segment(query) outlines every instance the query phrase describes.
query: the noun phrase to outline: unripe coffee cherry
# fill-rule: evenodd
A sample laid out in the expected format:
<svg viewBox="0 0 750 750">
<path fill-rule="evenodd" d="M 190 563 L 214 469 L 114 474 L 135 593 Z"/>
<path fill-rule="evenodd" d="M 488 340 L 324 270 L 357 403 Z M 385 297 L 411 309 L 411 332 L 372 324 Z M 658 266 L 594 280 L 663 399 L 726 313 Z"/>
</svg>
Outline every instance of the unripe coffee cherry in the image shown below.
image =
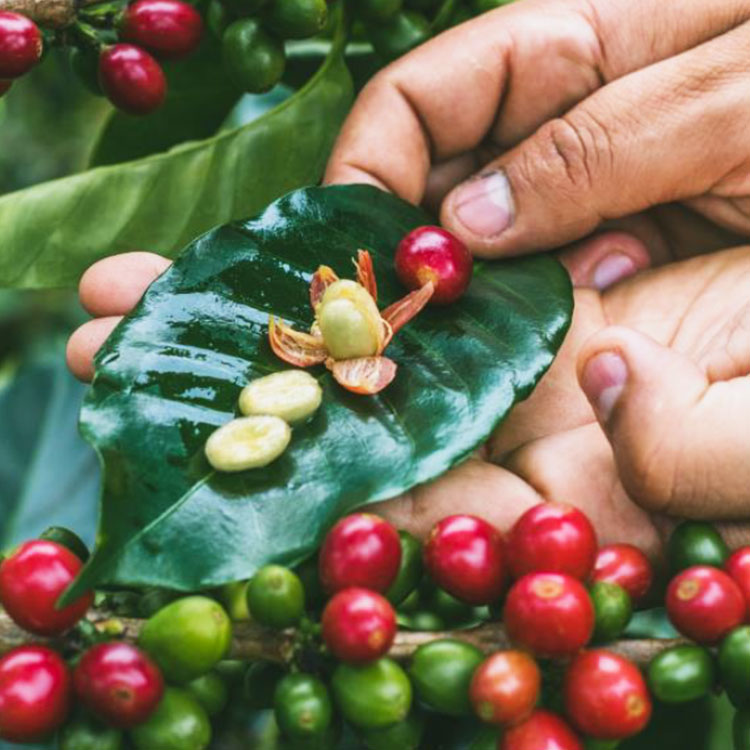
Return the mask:
<svg viewBox="0 0 750 750">
<path fill-rule="evenodd" d="M 32 540 L 23 544 L 0 564 L 0 601 L 8 614 L 19 626 L 32 633 L 47 636 L 59 635 L 73 626 L 83 617 L 93 601 L 93 593 L 85 594 L 68 606 L 57 610 L 57 602 L 82 568 L 82 563 L 70 550 L 55 542 L 44 540 Z"/>
<path fill-rule="evenodd" d="M 586 580 L 593 568 L 597 550 L 596 534 L 590 520 L 578 509 L 562 503 L 542 503 L 527 510 L 515 523 L 508 536 L 508 560 L 512 576 L 517 578 L 532 572 L 560 572 L 581 580 Z"/>
<path fill-rule="evenodd" d="M 89 710 L 109 725 L 119 728 L 129 728 L 144 722 L 156 708 L 163 694 L 164 685 L 161 673 L 152 660 L 141 650 L 125 642 L 99 643 L 86 651 L 76 666 L 74 673 L 74 685 L 77 696 Z"/>
<path fill-rule="evenodd" d="M 190 55 L 200 43 L 203 32 L 203 22 L 200 13 L 191 5 L 180 0 L 138 0 L 124 10 L 120 24 L 120 34 L 122 39 L 146 49 L 163 59 L 177 59 Z"/>
<path fill-rule="evenodd" d="M 331 594 L 353 585 L 384 593 L 395 579 L 399 569 L 401 557 L 400 539 L 395 528 L 382 518 L 368 513 L 358 513 L 344 517 L 333 526 L 326 536 L 320 551 L 319 562 L 319 574 L 322 585 Z"/>
<path fill-rule="evenodd" d="M 7 653 L 0 661 L 0 738 L 13 742 L 25 743 L 41 740 L 64 723 L 69 713 L 71 698 L 71 680 L 66 664 L 56 652 L 44 646 L 21 646 Z"/>
<path fill-rule="evenodd" d="M 130 44 L 117 44 L 103 49 L 99 59 L 99 82 L 104 93 L 117 108 L 132 115 L 146 115 L 159 108 L 165 99 L 167 88 L 166 78 L 158 62 L 148 53 L 140 48 Z"/>
<path fill-rule="evenodd" d="M 644 553 L 634 545 L 626 544 L 613 544 L 602 547 L 597 554 L 593 572 L 591 578 L 592 582 L 602 582 L 616 584 L 622 587 L 629 595 L 635 605 L 646 596 L 651 587 L 653 579 L 653 570 L 650 562 Z"/>
<path fill-rule="evenodd" d="M 41 34 L 35 23 L 25 16 L 17 13 L 6 11 L 0 11 L 0 79 L 13 79 L 23 75 L 38 63 L 41 57 L 43 44 Z"/>
<path fill-rule="evenodd" d="M 475 605 L 489 604 L 498 600 L 503 591 L 506 577 L 506 560 L 503 537 L 497 529 L 483 519 L 469 515 L 455 515 L 444 518 L 434 526 L 427 539 L 424 550 L 425 567 L 435 582 L 442 588 L 460 600 Z"/>
<path fill-rule="evenodd" d="M 395 613 L 389 601 L 379 594 L 363 588 L 353 587 L 338 592 L 328 603 L 323 612 L 321 620 L 323 640 L 333 655 L 341 661 L 354 664 L 366 663 L 384 656 L 390 648 L 396 635 L 397 626 Z"/>
</svg>

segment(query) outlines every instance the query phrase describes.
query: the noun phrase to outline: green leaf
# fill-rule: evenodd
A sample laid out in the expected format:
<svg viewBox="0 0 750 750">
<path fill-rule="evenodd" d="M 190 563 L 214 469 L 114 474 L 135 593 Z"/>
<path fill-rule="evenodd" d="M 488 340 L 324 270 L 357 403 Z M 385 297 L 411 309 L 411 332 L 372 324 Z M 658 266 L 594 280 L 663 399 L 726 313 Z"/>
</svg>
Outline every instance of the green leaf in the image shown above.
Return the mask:
<svg viewBox="0 0 750 750">
<path fill-rule="evenodd" d="M 378 397 L 357 396 L 342 390 L 322 367 L 317 373 L 324 390 L 323 407 L 309 424 L 295 429 L 290 449 L 267 468 L 232 475 L 211 472 L 202 451 L 211 431 L 234 416 L 241 387 L 254 377 L 285 368 L 266 344 L 269 312 L 303 327 L 311 325 L 308 287 L 312 271 L 325 262 L 343 276 L 353 276 L 352 258 L 360 247 L 372 252 L 384 306 L 403 295 L 392 268 L 392 251 L 406 231 L 432 221 L 423 211 L 370 186 L 299 189 L 271 205 L 255 220 L 220 227 L 197 239 L 150 288 L 132 314 L 118 327 L 98 355 L 95 381 L 82 409 L 81 430 L 98 451 L 105 467 L 100 544 L 75 589 L 95 584 L 151 584 L 190 591 L 248 577 L 271 559 L 293 565 L 314 550 L 326 528 L 341 514 L 363 504 L 392 497 L 436 477 L 466 457 L 483 441 L 516 401 L 527 397 L 560 346 L 570 321 L 572 298 L 569 277 L 555 260 L 542 256 L 478 266 L 468 294 L 454 307 L 426 309 L 395 337 L 387 352 L 400 366 L 396 380 Z"/>
<path fill-rule="evenodd" d="M 290 189 L 318 181 L 338 129 L 352 101 L 351 79 L 341 57 L 341 37 L 319 72 L 301 90 L 270 113 L 241 128 L 223 132 L 208 140 L 183 144 L 166 153 L 118 165 L 102 167 L 59 180 L 45 183 L 0 198 L 0 287 L 54 287 L 74 285 L 88 264 L 116 252 L 134 248 L 147 249 L 170 256 L 196 235 L 220 223 L 250 215 Z"/>
<path fill-rule="evenodd" d="M 199 50 L 185 60 L 163 66 L 168 79 L 168 95 L 164 105 L 151 115 L 144 117 L 133 116 L 114 110 L 101 131 L 90 160 L 91 167 L 118 163 L 137 159 L 161 152 L 186 141 L 204 139 L 214 135 L 242 93 L 233 85 L 223 69 L 219 42 L 213 35 L 207 34 Z"/>
<path fill-rule="evenodd" d="M 37 535 L 50 525 L 60 525 L 72 528 L 89 542 L 93 541 L 100 476 L 96 455 L 77 433 L 77 417 L 85 387 L 73 379 L 64 364 L 64 341 L 48 342 L 44 354 L 35 354 L 21 365 L 13 380 L 0 387 L 0 548 L 4 549 L 19 542 Z"/>
</svg>

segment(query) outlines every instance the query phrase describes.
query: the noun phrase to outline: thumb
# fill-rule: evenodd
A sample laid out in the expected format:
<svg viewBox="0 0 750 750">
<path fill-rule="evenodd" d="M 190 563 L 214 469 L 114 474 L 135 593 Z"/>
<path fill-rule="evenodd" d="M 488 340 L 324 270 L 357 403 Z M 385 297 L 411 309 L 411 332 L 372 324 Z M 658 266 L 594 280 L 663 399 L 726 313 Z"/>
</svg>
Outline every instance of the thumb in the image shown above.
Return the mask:
<svg viewBox="0 0 750 750">
<path fill-rule="evenodd" d="M 621 481 L 631 498 L 648 510 L 683 517 L 719 519 L 746 516 L 750 507 L 750 464 L 747 454 L 750 436 L 750 378 L 740 377 L 712 384 L 703 370 L 684 354 L 665 347 L 644 335 L 629 329 L 613 327 L 600 332 L 585 344 L 579 356 L 578 369 L 579 380 L 613 449 Z"/>
</svg>

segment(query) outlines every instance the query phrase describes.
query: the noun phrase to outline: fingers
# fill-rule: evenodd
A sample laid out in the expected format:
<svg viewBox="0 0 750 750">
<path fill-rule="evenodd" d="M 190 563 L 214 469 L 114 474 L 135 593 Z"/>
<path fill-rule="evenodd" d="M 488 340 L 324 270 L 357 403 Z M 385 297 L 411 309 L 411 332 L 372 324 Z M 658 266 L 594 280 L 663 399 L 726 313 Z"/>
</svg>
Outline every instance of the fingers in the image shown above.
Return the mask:
<svg viewBox="0 0 750 750">
<path fill-rule="evenodd" d="M 622 483 L 630 496 L 648 510 L 686 517 L 724 519 L 746 517 L 750 508 L 750 463 L 747 459 L 747 447 L 750 442 L 750 378 L 737 376 L 750 372 L 747 327 L 750 322 L 750 314 L 746 314 L 744 323 L 738 326 L 735 342 L 726 342 L 728 351 L 738 353 L 733 369 L 723 366 L 721 373 L 732 378 L 712 383 L 706 369 L 678 351 L 664 347 L 642 334 L 623 328 L 609 328 L 596 335 L 582 349 L 578 365 L 579 380 L 612 446 Z"/>
<path fill-rule="evenodd" d="M 109 316 L 92 320 L 79 327 L 70 337 L 67 344 L 66 355 L 67 364 L 74 376 L 83 381 L 89 381 L 93 378 L 94 372 L 93 361 L 94 357 L 121 319 L 121 316 Z"/>
<path fill-rule="evenodd" d="M 170 266 L 170 261 L 156 254 L 145 252 L 129 252 L 106 258 L 94 264 L 83 274 L 79 286 L 79 293 L 81 304 L 91 314 L 97 316 L 125 315 L 133 308 L 150 284 Z"/>
<path fill-rule="evenodd" d="M 735 123 L 746 118 L 748 109 L 741 94 L 750 79 L 750 68 L 744 52 L 750 42 L 750 29 L 742 26 L 704 45 L 619 79 L 601 89 L 561 117 L 548 121 L 529 138 L 482 169 L 477 175 L 453 190 L 445 199 L 441 213 L 442 223 L 467 243 L 478 256 L 493 257 L 558 246 L 588 234 L 606 220 L 626 216 L 663 203 L 692 198 L 713 191 L 739 190 L 750 139 Z"/>
</svg>

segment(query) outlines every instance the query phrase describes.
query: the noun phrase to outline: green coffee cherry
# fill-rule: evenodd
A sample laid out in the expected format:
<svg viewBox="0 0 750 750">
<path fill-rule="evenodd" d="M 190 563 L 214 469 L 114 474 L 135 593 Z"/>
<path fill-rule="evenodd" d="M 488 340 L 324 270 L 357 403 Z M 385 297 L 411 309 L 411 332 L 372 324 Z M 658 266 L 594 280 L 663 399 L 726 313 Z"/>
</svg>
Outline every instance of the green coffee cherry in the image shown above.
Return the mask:
<svg viewBox="0 0 750 750">
<path fill-rule="evenodd" d="M 210 717 L 217 715 L 227 706 L 229 698 L 229 691 L 224 680 L 216 671 L 212 671 L 185 684 L 185 690 L 193 696 Z"/>
<path fill-rule="evenodd" d="M 426 602 L 427 607 L 445 622 L 449 625 L 456 625 L 467 622 L 473 618 L 474 614 L 474 608 L 458 599 L 442 589 L 436 587 L 429 598 Z"/>
<path fill-rule="evenodd" d="M 304 421 L 312 416 L 320 406 L 322 399 L 322 390 L 317 380 L 311 375 L 303 370 L 295 369 L 275 373 L 252 381 L 242 390 L 239 400 L 240 411 L 246 416 L 259 415 L 275 416 L 291 424 Z"/>
<path fill-rule="evenodd" d="M 281 80 L 285 67 L 285 53 L 283 43 L 263 29 L 256 18 L 244 18 L 229 24 L 222 38 L 222 50 L 224 65 L 231 79 L 242 89 L 250 93 L 263 93 L 270 90 Z"/>
<path fill-rule="evenodd" d="M 289 569 L 278 565 L 267 565 L 256 572 L 247 587 L 247 603 L 252 619 L 265 626 L 280 629 L 291 627 L 298 623 L 304 612 L 305 594 L 301 581 L 297 575 Z"/>
<path fill-rule="evenodd" d="M 160 610 L 145 623 L 137 642 L 158 664 L 168 682 L 181 684 L 207 673 L 226 655 L 230 645 L 232 634 L 231 621 L 221 606 L 213 600 L 202 596 L 190 596 L 175 601 Z"/>
<path fill-rule="evenodd" d="M 425 718 L 423 713 L 419 711 L 412 711 L 406 719 L 383 729 L 361 730 L 360 738 L 368 750 L 417 750 L 421 744 L 425 729 Z"/>
<path fill-rule="evenodd" d="M 408 628 L 416 631 L 433 632 L 443 631 L 447 629 L 447 624 L 444 619 L 435 613 L 427 610 L 421 610 L 406 616 Z"/>
<path fill-rule="evenodd" d="M 232 21 L 233 15 L 222 0 L 210 0 L 207 7 L 205 19 L 207 27 L 216 38 L 221 39 L 227 27 Z"/>
<path fill-rule="evenodd" d="M 394 17 L 402 9 L 402 0 L 360 0 L 356 5 L 356 11 L 364 20 L 374 23 L 385 23 Z"/>
<path fill-rule="evenodd" d="M 414 654 L 409 672 L 416 694 L 422 702 L 434 710 L 453 716 L 469 715 L 471 711 L 469 688 L 474 671 L 484 659 L 482 652 L 474 646 L 454 639 L 442 639 L 425 644 L 419 647 Z"/>
<path fill-rule="evenodd" d="M 414 590 L 404 599 L 398 607 L 399 613 L 409 614 L 421 611 L 422 603 L 419 590 Z"/>
<path fill-rule="evenodd" d="M 401 557 L 400 566 L 396 578 L 387 591 L 385 595 L 392 605 L 397 606 L 401 604 L 418 585 L 423 575 L 422 546 L 418 539 L 405 530 L 400 530 L 399 534 L 401 550 Z"/>
<path fill-rule="evenodd" d="M 750 626 L 741 626 L 732 631 L 722 642 L 719 649 L 718 660 L 721 682 L 732 704 L 737 708 L 750 708 Z"/>
<path fill-rule="evenodd" d="M 247 581 L 238 581 L 226 584 L 218 589 L 215 593 L 224 607 L 232 621 L 242 621 L 250 619 L 250 615 L 247 604 Z"/>
<path fill-rule="evenodd" d="M 238 472 L 266 466 L 278 458 L 287 448 L 291 439 L 291 430 L 288 424 L 278 417 L 268 416 L 253 416 L 235 419 L 215 430 L 206 442 L 205 449 L 206 457 L 213 468 L 222 472 Z"/>
<path fill-rule="evenodd" d="M 123 746 L 123 736 L 121 731 L 106 726 L 95 720 L 81 717 L 68 722 L 62 729 L 59 736 L 59 750 L 121 750 Z"/>
<path fill-rule="evenodd" d="M 317 34 L 322 31 L 326 24 L 328 13 L 326 0 L 272 0 L 264 15 L 264 20 L 272 31 L 284 39 L 303 39 Z"/>
<path fill-rule="evenodd" d="M 629 595 L 622 587 L 616 584 L 605 582 L 596 582 L 591 586 L 590 593 L 595 613 L 595 621 L 594 640 L 601 643 L 609 642 L 617 639 L 624 631 L 632 617 L 632 603 Z"/>
<path fill-rule="evenodd" d="M 67 548 L 83 562 L 88 561 L 90 554 L 88 548 L 81 538 L 72 531 L 64 527 L 56 526 L 47 528 L 39 537 L 42 539 L 55 542 Z"/>
<path fill-rule="evenodd" d="M 343 717 L 354 726 L 363 729 L 374 729 L 383 728 L 404 720 L 410 711 L 412 700 L 412 686 L 407 676 L 397 663 L 387 658 L 382 658 L 374 662 L 363 666 L 340 664 L 335 671 L 331 684 L 336 703 Z"/>
<path fill-rule="evenodd" d="M 205 711 L 190 693 L 183 689 L 167 687 L 159 706 L 146 722 L 132 729 L 130 736 L 137 750 L 203 750 L 209 746 L 211 739 L 211 725 Z"/>
<path fill-rule="evenodd" d="M 299 673 L 287 675 L 279 681 L 274 694 L 274 713 L 277 723 L 284 734 L 291 739 L 303 739 L 322 735 L 331 724 L 333 711 L 328 691 L 324 683 L 312 675 Z"/>
<path fill-rule="evenodd" d="M 397 58 L 426 41 L 430 36 L 430 25 L 426 18 L 420 14 L 412 11 L 401 11 L 386 23 L 381 25 L 368 25 L 368 35 L 377 53 L 387 61 Z"/>
<path fill-rule="evenodd" d="M 667 703 L 681 703 L 691 701 L 708 695 L 715 683 L 715 670 L 713 658 L 708 650 L 699 646 L 685 645 L 671 648 L 661 653 L 652 660 L 648 669 L 648 686 L 654 696 L 661 701 Z"/>
<path fill-rule="evenodd" d="M 238 659 L 223 659 L 215 665 L 214 670 L 224 681 L 228 686 L 233 687 L 244 682 L 245 675 L 248 669 L 248 664 Z"/>
<path fill-rule="evenodd" d="M 244 701 L 249 710 L 264 710 L 273 707 L 273 698 L 277 686 L 286 673 L 280 666 L 272 662 L 258 661 L 251 664 L 247 670 L 244 681 Z"/>
<path fill-rule="evenodd" d="M 722 568 L 729 555 L 728 547 L 716 529 L 709 523 L 690 521 L 686 521 L 679 524 L 671 534 L 667 547 L 667 555 L 670 572 L 673 576 L 690 567 L 698 565 L 704 565 Z"/>
</svg>

